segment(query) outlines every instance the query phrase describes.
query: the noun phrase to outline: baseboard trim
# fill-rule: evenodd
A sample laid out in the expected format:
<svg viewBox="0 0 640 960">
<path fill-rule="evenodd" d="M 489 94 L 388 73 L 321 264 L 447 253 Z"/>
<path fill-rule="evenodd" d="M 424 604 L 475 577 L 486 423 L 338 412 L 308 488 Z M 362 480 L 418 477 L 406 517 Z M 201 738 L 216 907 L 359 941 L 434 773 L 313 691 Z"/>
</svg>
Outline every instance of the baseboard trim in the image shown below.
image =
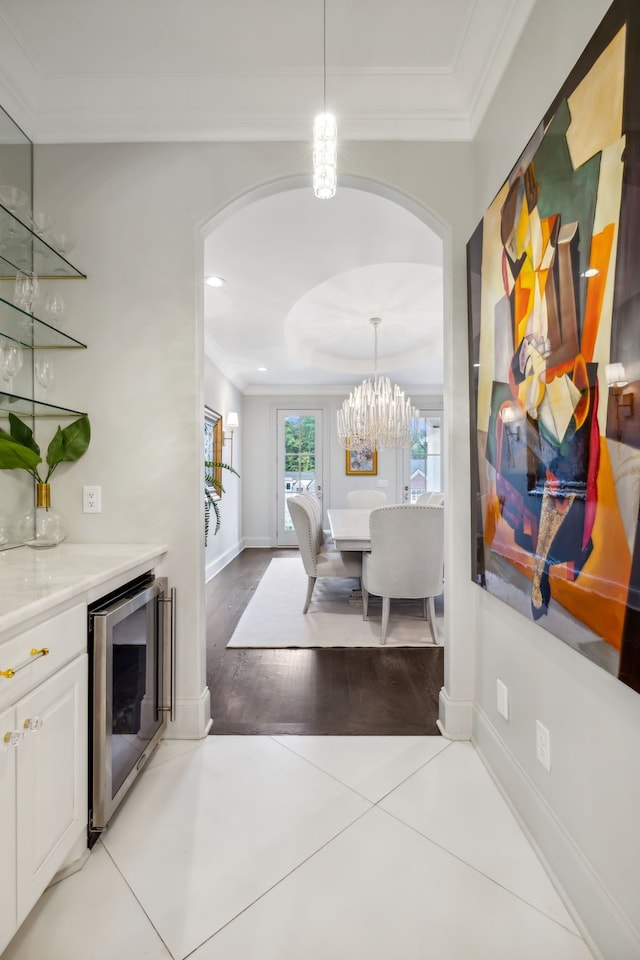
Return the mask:
<svg viewBox="0 0 640 960">
<path fill-rule="evenodd" d="M 243 544 L 239 541 L 231 547 L 223 554 L 206 565 L 205 574 L 205 582 L 209 582 L 214 577 L 236 557 L 240 554 L 243 548 Z"/>
<path fill-rule="evenodd" d="M 243 548 L 251 549 L 252 548 L 274 548 L 274 543 L 270 537 L 262 537 L 260 538 L 254 537 L 252 538 L 244 538 L 243 544 Z"/>
<path fill-rule="evenodd" d="M 595 957 L 601 960 L 636 960 L 640 955 L 640 935 L 557 816 L 500 737 L 484 711 L 476 703 L 473 713 L 473 743 L 486 766 L 533 847 Z"/>
<path fill-rule="evenodd" d="M 179 739 L 192 740 L 201 739 L 208 735 L 212 723 L 211 716 L 210 693 L 209 688 L 205 687 L 199 698 L 177 698 L 175 705 L 175 720 L 168 723 L 165 735 L 165 739 Z"/>
<path fill-rule="evenodd" d="M 470 740 L 472 731 L 473 701 L 450 698 L 445 687 L 442 687 L 439 694 L 439 717 L 436 723 L 442 735 L 451 740 Z"/>
</svg>

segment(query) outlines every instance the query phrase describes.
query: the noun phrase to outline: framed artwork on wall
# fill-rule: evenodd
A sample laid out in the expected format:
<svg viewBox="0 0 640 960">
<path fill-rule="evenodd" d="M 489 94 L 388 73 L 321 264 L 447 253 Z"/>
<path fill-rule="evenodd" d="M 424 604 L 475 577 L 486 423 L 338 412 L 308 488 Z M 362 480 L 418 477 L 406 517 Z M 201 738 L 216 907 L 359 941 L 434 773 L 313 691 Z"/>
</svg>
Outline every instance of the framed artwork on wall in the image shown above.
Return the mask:
<svg viewBox="0 0 640 960">
<path fill-rule="evenodd" d="M 373 476 L 377 475 L 377 450 L 369 447 L 362 447 L 351 450 L 346 449 L 346 474 L 364 476 L 364 475 Z"/>
<path fill-rule="evenodd" d="M 635 0 L 615 0 L 610 9 L 473 234 L 467 248 L 471 398 L 472 498 L 472 576 L 475 582 L 640 692 L 640 335 L 640 188 L 640 4 Z"/>
<path fill-rule="evenodd" d="M 222 487 L 222 468 L 212 464 L 220 464 L 222 460 L 223 432 L 223 423 L 221 414 L 206 407 L 204 419 L 204 458 L 205 484 L 210 490 L 211 495 L 220 498 L 223 492 Z"/>
</svg>

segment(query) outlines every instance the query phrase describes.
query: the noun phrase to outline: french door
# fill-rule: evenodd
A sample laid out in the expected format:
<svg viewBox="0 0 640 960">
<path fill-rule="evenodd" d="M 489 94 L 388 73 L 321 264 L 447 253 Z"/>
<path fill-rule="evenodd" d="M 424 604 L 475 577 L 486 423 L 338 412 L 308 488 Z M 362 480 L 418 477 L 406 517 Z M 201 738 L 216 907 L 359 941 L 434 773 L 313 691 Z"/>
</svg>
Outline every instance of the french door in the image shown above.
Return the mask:
<svg viewBox="0 0 640 960">
<path fill-rule="evenodd" d="M 405 451 L 403 466 L 402 491 L 402 501 L 414 503 L 423 492 L 443 491 L 442 458 L 442 411 L 420 411 L 418 434 L 416 440 L 411 448 Z"/>
<path fill-rule="evenodd" d="M 322 447 L 323 425 L 322 410 L 283 410 L 278 410 L 277 427 L 277 518 L 276 543 L 280 546 L 297 546 L 297 541 L 293 524 L 287 506 L 287 497 L 300 492 L 310 493 L 322 500 L 323 479 L 322 464 Z"/>
</svg>

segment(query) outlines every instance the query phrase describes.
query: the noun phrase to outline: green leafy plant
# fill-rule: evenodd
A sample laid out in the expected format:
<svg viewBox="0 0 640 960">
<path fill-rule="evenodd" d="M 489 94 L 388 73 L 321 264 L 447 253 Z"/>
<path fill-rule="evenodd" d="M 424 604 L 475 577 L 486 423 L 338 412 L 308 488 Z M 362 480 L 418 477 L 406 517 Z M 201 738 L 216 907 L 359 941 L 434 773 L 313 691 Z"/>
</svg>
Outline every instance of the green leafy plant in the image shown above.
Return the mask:
<svg viewBox="0 0 640 960">
<path fill-rule="evenodd" d="M 213 510 L 216 522 L 215 523 L 214 535 L 219 532 L 221 525 L 221 517 L 219 505 L 219 499 L 225 491 L 218 474 L 218 470 L 226 470 L 239 477 L 237 470 L 231 465 L 216 461 L 205 461 L 204 513 L 205 523 L 205 547 L 208 542 L 211 514 L 211 510 Z"/>
<path fill-rule="evenodd" d="M 63 462 L 75 462 L 86 452 L 90 441 L 90 424 L 87 416 L 81 416 L 63 429 L 59 426 L 47 449 L 46 458 L 47 471 L 42 477 L 39 468 L 43 461 L 39 447 L 34 438 L 32 430 L 14 414 L 9 413 L 9 432 L 0 428 L 0 469 L 23 469 L 32 476 L 37 483 L 47 483 L 58 465 Z"/>
</svg>

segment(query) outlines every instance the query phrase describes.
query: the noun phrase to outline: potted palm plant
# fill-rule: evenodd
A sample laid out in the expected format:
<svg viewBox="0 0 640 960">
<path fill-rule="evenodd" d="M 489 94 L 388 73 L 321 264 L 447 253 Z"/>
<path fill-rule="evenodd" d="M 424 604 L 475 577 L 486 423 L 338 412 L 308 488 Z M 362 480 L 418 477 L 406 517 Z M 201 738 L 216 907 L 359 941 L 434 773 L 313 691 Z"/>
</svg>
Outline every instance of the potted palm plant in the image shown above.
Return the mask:
<svg viewBox="0 0 640 960">
<path fill-rule="evenodd" d="M 205 535 L 205 546 L 207 545 L 210 526 L 211 512 L 213 510 L 215 518 L 214 536 L 219 532 L 221 525 L 221 518 L 219 500 L 225 490 L 221 480 L 221 471 L 226 470 L 240 477 L 238 471 L 231 465 L 218 461 L 205 461 L 204 509 Z"/>
</svg>

